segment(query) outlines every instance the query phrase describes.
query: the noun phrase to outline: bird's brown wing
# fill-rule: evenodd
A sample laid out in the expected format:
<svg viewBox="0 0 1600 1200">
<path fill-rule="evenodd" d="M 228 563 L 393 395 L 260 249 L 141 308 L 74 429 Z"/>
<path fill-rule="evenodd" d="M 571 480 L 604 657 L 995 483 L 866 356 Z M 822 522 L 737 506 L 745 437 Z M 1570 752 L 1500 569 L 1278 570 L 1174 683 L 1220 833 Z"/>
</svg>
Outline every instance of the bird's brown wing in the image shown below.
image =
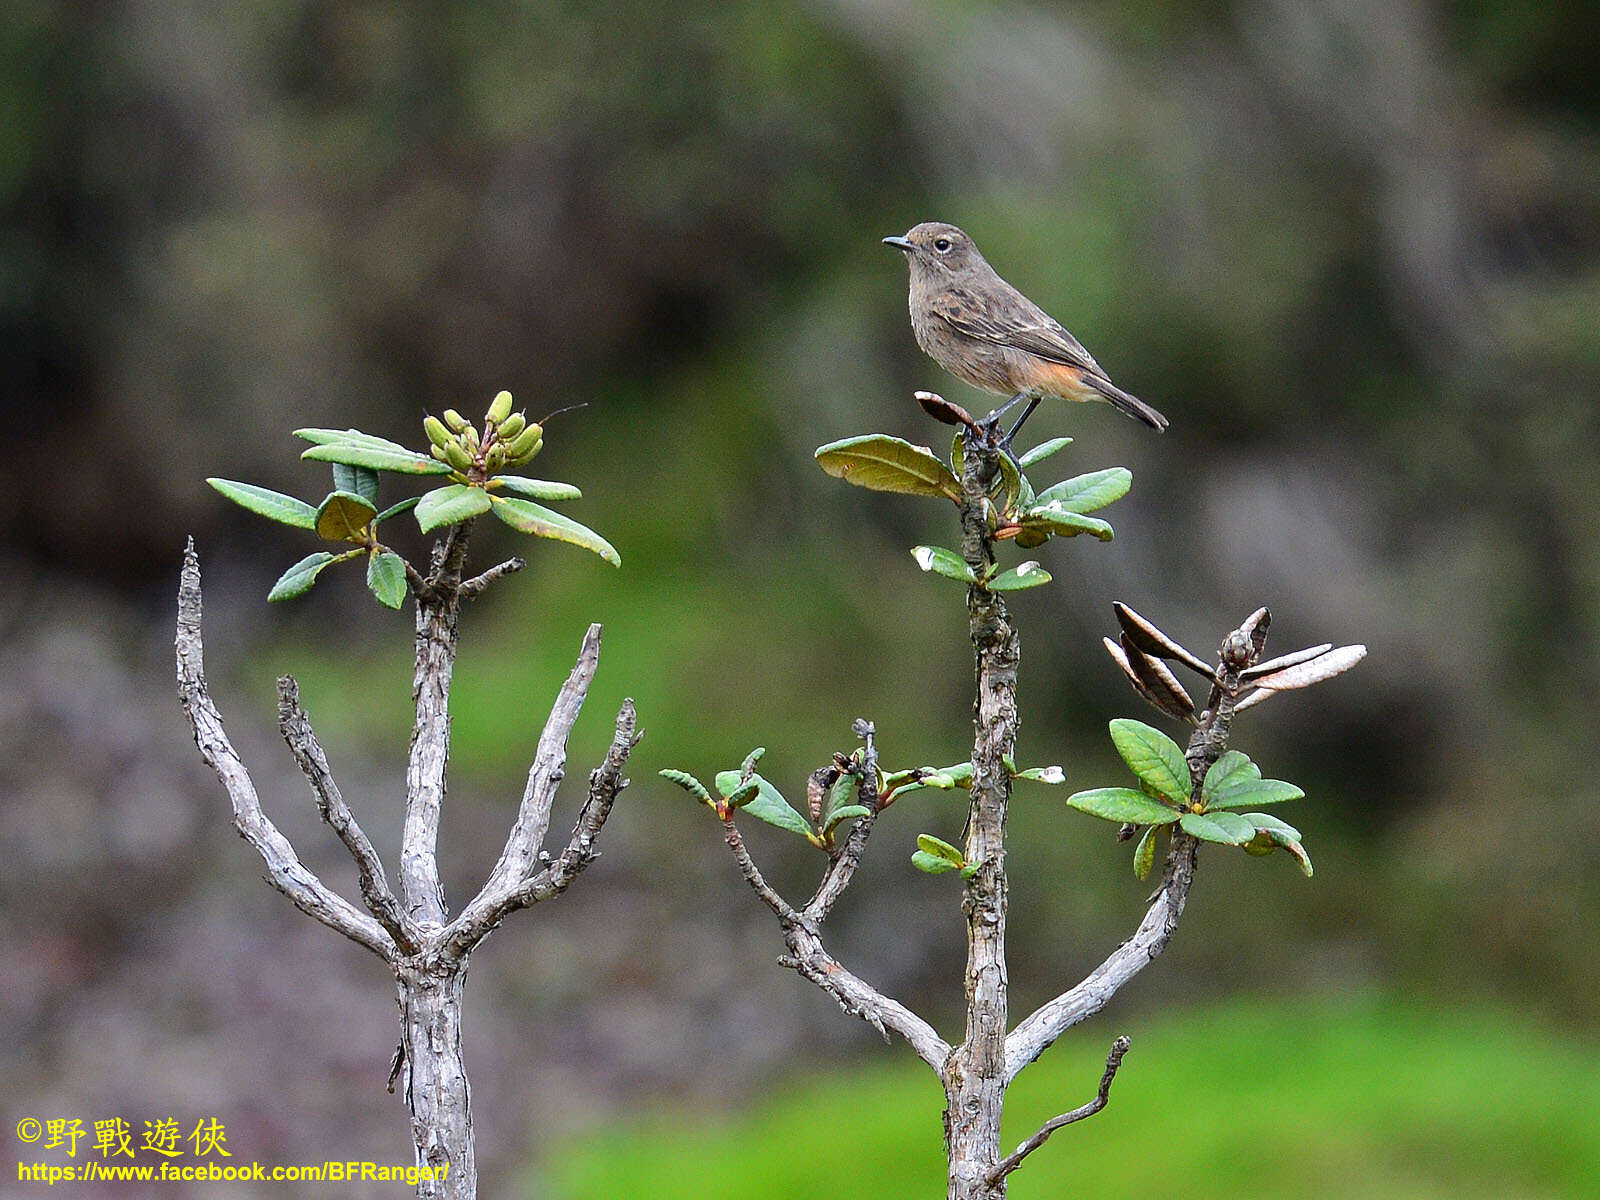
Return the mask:
<svg viewBox="0 0 1600 1200">
<path fill-rule="evenodd" d="M 1087 370 L 1105 379 L 1105 372 L 1076 338 L 1046 313 L 1013 289 L 1010 295 L 979 301 L 974 293 L 962 288 L 953 288 L 934 299 L 930 307 L 934 315 L 959 333 L 999 345 L 1019 349 L 1048 360 Z"/>
</svg>

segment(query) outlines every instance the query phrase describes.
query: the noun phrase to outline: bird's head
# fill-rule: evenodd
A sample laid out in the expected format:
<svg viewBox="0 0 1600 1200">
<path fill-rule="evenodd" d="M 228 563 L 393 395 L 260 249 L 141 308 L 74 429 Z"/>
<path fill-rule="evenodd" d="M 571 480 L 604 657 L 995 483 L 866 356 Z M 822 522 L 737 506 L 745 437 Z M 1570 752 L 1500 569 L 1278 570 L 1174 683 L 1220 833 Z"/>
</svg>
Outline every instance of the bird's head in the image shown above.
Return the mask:
<svg viewBox="0 0 1600 1200">
<path fill-rule="evenodd" d="M 915 226 L 903 236 L 885 237 L 882 242 L 903 251 L 914 272 L 918 269 L 959 273 L 970 265 L 984 261 L 971 238 L 957 226 L 941 222 L 924 222 Z"/>
</svg>

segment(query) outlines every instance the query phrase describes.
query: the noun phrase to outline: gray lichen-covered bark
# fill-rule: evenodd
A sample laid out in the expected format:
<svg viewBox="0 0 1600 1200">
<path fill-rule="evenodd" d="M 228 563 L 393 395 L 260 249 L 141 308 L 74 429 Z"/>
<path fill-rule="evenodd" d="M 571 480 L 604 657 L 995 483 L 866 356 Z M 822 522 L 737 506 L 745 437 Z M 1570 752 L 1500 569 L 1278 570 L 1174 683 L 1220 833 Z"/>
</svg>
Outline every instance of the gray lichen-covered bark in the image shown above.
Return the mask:
<svg viewBox="0 0 1600 1200">
<path fill-rule="evenodd" d="M 470 1091 L 461 1041 L 462 994 L 467 972 L 467 958 L 426 953 L 396 964 L 396 980 L 401 1013 L 403 1094 L 410 1114 L 417 1165 L 430 1170 L 418 1183 L 417 1196 L 443 1198 L 470 1197 L 476 1194 L 476 1169 Z"/>
<path fill-rule="evenodd" d="M 973 768 L 965 856 L 977 869 L 965 883 L 962 907 L 966 921 L 968 950 L 965 974 L 967 1016 L 965 1041 L 949 1057 L 942 1073 L 946 1093 L 945 1136 L 949 1165 L 948 1200 L 969 1200 L 1004 1193 L 1004 1183 L 991 1186 L 986 1178 L 1000 1158 L 1000 1128 L 1005 1087 L 1007 1014 L 1005 824 L 1012 779 L 1006 762 L 1013 760 L 1018 724 L 1016 692 L 1020 642 L 1001 595 L 978 583 L 968 587 L 967 607 L 975 660 Z M 994 562 L 986 515 L 988 489 L 998 469 L 998 452 L 970 437 L 963 465 L 962 555 L 981 578 Z"/>
<path fill-rule="evenodd" d="M 410 574 L 416 601 L 415 719 L 407 770 L 407 805 L 400 866 L 402 901 L 390 888 L 381 861 L 344 800 L 291 677 L 279 681 L 279 728 L 312 789 L 320 814 L 348 849 L 356 865 L 365 913 L 334 892 L 300 862 L 295 850 L 265 815 L 245 766 L 231 744 L 204 681 L 199 563 L 191 540 L 184 555 L 175 643 L 179 692 L 203 760 L 215 769 L 232 803 L 235 827 L 265 860 L 269 881 L 309 915 L 374 952 L 388 964 L 396 983 L 402 1032 L 390 1079 L 403 1078 L 418 1167 L 427 1168 L 416 1193 L 431 1200 L 472 1200 L 477 1187 L 470 1091 L 462 1049 L 462 996 L 471 952 L 510 912 L 561 894 L 598 854 L 595 842 L 626 780 L 621 776 L 638 736 L 632 700 L 623 702 L 605 760 L 590 774 L 588 794 L 566 845 L 553 860 L 542 849 L 555 792 L 565 772 L 566 744 L 598 665 L 601 627 L 589 626 L 575 664 L 546 721 L 517 820 L 485 885 L 453 920 L 446 913 L 435 853 L 449 751 L 449 694 L 457 643 L 461 601 L 522 564 L 513 559 L 463 583 L 467 529 L 453 527 L 435 550 L 430 575 Z"/>
</svg>

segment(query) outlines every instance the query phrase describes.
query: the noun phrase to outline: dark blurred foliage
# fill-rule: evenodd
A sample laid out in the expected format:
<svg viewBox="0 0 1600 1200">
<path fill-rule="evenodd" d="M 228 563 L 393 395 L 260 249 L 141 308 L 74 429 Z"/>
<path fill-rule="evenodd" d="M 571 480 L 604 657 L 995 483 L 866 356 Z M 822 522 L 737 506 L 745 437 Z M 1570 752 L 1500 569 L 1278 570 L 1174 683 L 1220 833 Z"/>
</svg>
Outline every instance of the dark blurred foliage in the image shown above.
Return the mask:
<svg viewBox="0 0 1600 1200">
<path fill-rule="evenodd" d="M 1123 462 L 1136 476 L 1112 545 L 1052 544 L 1054 586 L 1021 596 L 1026 761 L 1063 763 L 1076 787 L 1111 781 L 1107 718 L 1142 712 L 1098 647 L 1117 597 L 1202 649 L 1262 602 L 1275 611 L 1273 648 L 1365 640 L 1373 655 L 1344 680 L 1241 717 L 1238 744 L 1310 796 L 1289 818 L 1308 832 L 1319 876 L 1212 855 L 1178 945 L 1136 993 L 1153 1003 L 1253 981 L 1297 988 L 1373 979 L 1450 994 L 1495 990 L 1592 1023 L 1600 867 L 1590 754 L 1596 730 L 1600 332 L 1600 11 L 1591 3 L 1384 0 L 911 5 L 882 0 L 577 4 L 76 4 L 13 0 L 0 11 L 0 393 L 10 444 L 0 490 L 7 589 L 2 844 L 10 1091 L 74 1107 L 102 1098 L 238 1110 L 230 1080 L 273 1064 L 259 1091 L 310 1096 L 296 1125 L 263 1104 L 256 1144 L 321 1145 L 312 1122 L 347 1121 L 348 1142 L 404 1149 L 400 1110 L 380 1090 L 392 1036 L 384 980 L 260 885 L 172 704 L 167 625 L 183 533 L 201 545 L 216 691 L 266 795 L 310 862 L 344 876 L 270 736 L 272 675 L 294 669 L 367 826 L 392 850 L 407 701 L 409 625 L 334 582 L 283 610 L 260 603 L 273 576 L 309 547 L 224 503 L 201 482 L 214 473 L 320 496 L 324 475 L 295 460 L 294 426 L 345 423 L 417 444 L 424 409 L 478 410 L 502 386 L 534 415 L 586 401 L 552 423 L 540 472 L 585 488 L 572 512 L 617 543 L 620 573 L 552 543 L 470 615 L 459 679 L 455 782 L 444 837 L 453 897 L 474 886 L 496 851 L 542 713 L 590 618 L 607 622 L 606 656 L 573 756 L 584 771 L 605 742 L 605 707 L 632 693 L 648 732 L 605 860 L 564 901 L 509 924 L 475 968 L 469 1047 L 493 1161 L 510 1162 L 530 1136 L 641 1086 L 714 1090 L 770 1067 L 795 1048 L 869 1043 L 769 960 L 777 949 L 703 816 L 651 777 L 663 764 L 713 772 L 765 741 L 774 778 L 798 782 L 870 714 L 890 766 L 961 758 L 971 674 L 957 589 L 917 573 L 905 548 L 951 538 L 951 512 L 841 487 L 809 460 L 818 443 L 872 428 L 942 442 L 908 396 L 918 386 L 982 405 L 916 353 L 904 314 L 904 266 L 876 240 L 932 216 L 963 223 L 999 269 L 1069 325 L 1118 379 L 1173 418 L 1159 439 L 1105 409 L 1040 412 L 1030 434 L 1073 433 L 1063 474 Z M 1019 1008 L 1125 935 L 1140 898 L 1120 850 L 1041 790 L 1018 795 L 1014 858 Z M 935 800 L 879 830 L 875 872 L 838 916 L 842 952 L 877 980 L 950 1015 L 958 933 L 949 887 L 905 869 L 913 833 L 959 829 L 959 812 Z M 553 1112 L 505 1065 L 518 1056 L 573 1084 Z M 795 890 L 814 867 L 803 848 L 754 837 Z M 320 1092 L 337 1062 L 362 1110 Z M 1277 937 L 1237 938 L 1242 912 Z"/>
</svg>

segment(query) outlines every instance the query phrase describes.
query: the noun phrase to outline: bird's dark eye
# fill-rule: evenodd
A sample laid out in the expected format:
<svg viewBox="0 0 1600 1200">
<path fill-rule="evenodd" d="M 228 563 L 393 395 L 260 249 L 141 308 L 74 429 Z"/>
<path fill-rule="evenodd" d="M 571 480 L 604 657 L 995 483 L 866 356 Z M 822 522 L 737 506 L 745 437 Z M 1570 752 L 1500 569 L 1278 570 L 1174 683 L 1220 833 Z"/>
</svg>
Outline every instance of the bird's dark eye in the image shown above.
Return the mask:
<svg viewBox="0 0 1600 1200">
<path fill-rule="evenodd" d="M 941 237 L 935 240 L 933 244 L 936 250 L 941 253 L 948 252 L 951 248 L 952 244 L 949 238 Z"/>
</svg>

